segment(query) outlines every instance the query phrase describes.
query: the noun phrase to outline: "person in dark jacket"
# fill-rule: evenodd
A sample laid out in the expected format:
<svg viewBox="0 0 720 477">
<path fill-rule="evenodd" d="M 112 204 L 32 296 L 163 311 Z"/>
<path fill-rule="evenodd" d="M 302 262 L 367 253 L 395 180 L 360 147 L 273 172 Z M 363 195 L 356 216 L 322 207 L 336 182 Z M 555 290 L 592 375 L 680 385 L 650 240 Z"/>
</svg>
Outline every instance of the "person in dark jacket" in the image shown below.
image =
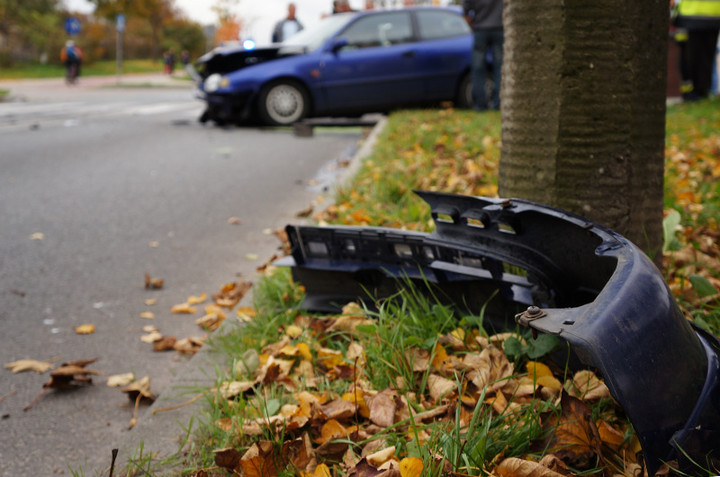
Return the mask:
<svg viewBox="0 0 720 477">
<path fill-rule="evenodd" d="M 713 72 L 718 36 L 720 29 L 720 0 L 684 0 L 676 2 L 671 0 L 671 6 L 677 2 L 677 11 L 676 26 L 687 31 L 687 40 L 681 49 L 681 59 L 683 80 L 682 91 L 684 101 L 694 101 L 708 97 L 711 90 Z"/>
<path fill-rule="evenodd" d="M 480 111 L 500 108 L 500 89 L 501 69 L 503 58 L 503 44 L 504 38 L 502 18 L 503 0 L 463 0 L 463 12 L 474 33 L 474 42 L 472 58 L 472 85 L 473 109 Z M 489 68 L 491 66 L 492 79 L 490 99 L 486 92 Z M 487 63 L 491 56 L 491 64 Z"/>
<path fill-rule="evenodd" d="M 290 3 L 288 6 L 288 16 L 276 24 L 272 33 L 272 42 L 275 43 L 281 42 L 303 29 L 303 25 L 296 19 L 296 7 L 294 3 Z"/>
</svg>

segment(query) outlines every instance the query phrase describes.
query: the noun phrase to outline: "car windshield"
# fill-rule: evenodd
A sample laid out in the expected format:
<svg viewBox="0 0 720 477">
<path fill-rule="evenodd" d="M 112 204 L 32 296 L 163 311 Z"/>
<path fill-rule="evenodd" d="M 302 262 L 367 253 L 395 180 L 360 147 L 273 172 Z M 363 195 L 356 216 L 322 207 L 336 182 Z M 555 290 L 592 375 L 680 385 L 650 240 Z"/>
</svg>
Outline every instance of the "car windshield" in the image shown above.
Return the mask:
<svg viewBox="0 0 720 477">
<path fill-rule="evenodd" d="M 312 51 L 318 48 L 332 35 L 336 32 L 352 17 L 352 13 L 344 13 L 342 14 L 335 14 L 322 19 L 319 24 L 312 28 L 304 29 L 286 40 L 282 43 L 282 47 L 302 47 L 307 51 Z"/>
</svg>

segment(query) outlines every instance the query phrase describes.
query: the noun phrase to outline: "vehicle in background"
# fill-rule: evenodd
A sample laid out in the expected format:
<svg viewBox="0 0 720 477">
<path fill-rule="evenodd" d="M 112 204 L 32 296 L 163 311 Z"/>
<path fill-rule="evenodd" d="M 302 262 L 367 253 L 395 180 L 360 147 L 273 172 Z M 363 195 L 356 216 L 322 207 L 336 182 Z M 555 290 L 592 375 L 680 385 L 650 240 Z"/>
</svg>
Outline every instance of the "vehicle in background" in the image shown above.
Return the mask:
<svg viewBox="0 0 720 477">
<path fill-rule="evenodd" d="M 350 116 L 373 112 L 386 112 L 397 108 L 436 104 L 451 100 L 459 107 L 469 107 L 471 103 L 469 74 L 471 61 L 472 34 L 459 9 L 434 7 L 415 8 L 338 14 L 323 19 L 316 28 L 305 29 L 283 43 L 264 48 L 245 49 L 239 44 L 218 47 L 200 58 L 196 64 L 197 96 L 206 102 L 207 108 L 199 120 L 224 124 L 258 120 L 269 125 L 290 125 L 304 118 L 323 116 Z"/>
</svg>

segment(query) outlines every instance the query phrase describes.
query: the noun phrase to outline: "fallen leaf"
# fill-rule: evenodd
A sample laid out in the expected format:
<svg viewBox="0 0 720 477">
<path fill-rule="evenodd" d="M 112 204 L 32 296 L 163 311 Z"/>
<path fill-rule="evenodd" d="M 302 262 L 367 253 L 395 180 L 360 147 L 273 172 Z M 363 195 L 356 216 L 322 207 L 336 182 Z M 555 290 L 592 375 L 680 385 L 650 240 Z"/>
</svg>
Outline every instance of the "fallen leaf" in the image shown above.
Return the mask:
<svg viewBox="0 0 720 477">
<path fill-rule="evenodd" d="M 248 477 L 275 477 L 277 474 L 278 464 L 272 453 L 272 443 L 265 441 L 253 444 L 243 456 L 240 462 L 240 467 L 244 475 Z"/>
<path fill-rule="evenodd" d="M 151 312 L 147 311 L 145 312 L 143 312 L 138 315 L 142 318 L 147 319 L 153 319 L 155 318 L 155 314 Z"/>
<path fill-rule="evenodd" d="M 397 406 L 396 401 L 398 397 L 397 393 L 391 389 L 387 388 L 376 395 L 370 400 L 366 399 L 370 413 L 369 419 L 375 424 L 383 428 L 391 427 L 395 421 L 395 413 Z"/>
<path fill-rule="evenodd" d="M 406 457 L 400 461 L 400 471 L 401 477 L 421 477 L 424 466 L 423 462 L 420 458 L 414 457 Z"/>
<path fill-rule="evenodd" d="M 259 259 L 259 255 L 254 253 L 247 253 L 245 256 L 246 259 L 251 261 L 255 261 Z"/>
<path fill-rule="evenodd" d="M 164 285 L 164 280 L 161 278 L 153 278 L 148 274 L 146 272 L 145 277 L 145 288 L 148 289 L 162 289 Z"/>
<path fill-rule="evenodd" d="M 610 392 L 606 385 L 595 375 L 593 371 L 587 370 L 581 370 L 574 375 L 571 388 L 569 391 L 570 395 L 580 398 L 587 401 L 595 401 L 603 398 L 610 397 Z"/>
<path fill-rule="evenodd" d="M 207 300 L 207 294 L 205 293 L 200 294 L 202 295 L 196 296 L 192 296 L 188 297 L 187 302 L 190 305 L 194 305 L 201 304 Z"/>
<path fill-rule="evenodd" d="M 130 400 L 135 401 L 138 397 L 150 403 L 154 401 L 155 397 L 150 388 L 150 376 L 144 376 L 144 377 L 129 384 L 121 389 L 121 391 L 127 393 Z"/>
<path fill-rule="evenodd" d="M 154 248 L 158 248 L 160 244 L 159 243 L 158 241 L 152 241 L 149 243 L 149 247 Z"/>
<path fill-rule="evenodd" d="M 153 342 L 153 351 L 157 352 L 173 350 L 175 345 L 177 341 L 176 337 L 172 336 L 162 336 L 161 338 Z"/>
<path fill-rule="evenodd" d="M 195 338 L 191 337 L 178 340 L 172 348 L 182 354 L 186 354 L 191 355 L 195 354 L 203 346 L 204 342 L 204 338 Z"/>
<path fill-rule="evenodd" d="M 37 232 L 39 233 L 34 233 L 30 235 L 30 240 L 42 240 L 44 239 L 44 235 L 45 234 Z"/>
<path fill-rule="evenodd" d="M 502 477 L 564 477 L 563 474 L 558 473 L 538 463 L 512 457 L 505 459 L 495 468 L 494 473 Z"/>
<path fill-rule="evenodd" d="M 241 282 L 229 283 L 222 286 L 220 291 L 213 295 L 213 299 L 217 305 L 227 308 L 234 308 L 252 286 L 252 283 L 248 281 L 239 281 Z"/>
<path fill-rule="evenodd" d="M 50 370 L 53 369 L 53 365 L 46 361 L 41 361 L 29 359 L 25 359 L 8 363 L 3 366 L 7 369 L 10 369 L 13 373 L 17 373 L 27 371 L 34 371 L 41 374 Z"/>
<path fill-rule="evenodd" d="M 228 224 L 235 225 L 241 225 L 243 220 L 237 217 L 230 217 L 227 221 Z"/>
<path fill-rule="evenodd" d="M 566 393 L 561 394 L 561 416 L 552 415 L 546 424 L 548 430 L 554 429 L 554 433 L 550 435 L 547 447 L 550 451 L 569 465 L 575 467 L 584 468 L 591 463 L 596 456 L 602 457 L 601 446 L 601 439 L 597 428 L 592 418 L 592 413 L 589 407 L 583 401 Z"/>
<path fill-rule="evenodd" d="M 95 326 L 92 324 L 84 324 L 82 325 L 76 326 L 74 329 L 77 334 L 81 334 L 82 335 L 87 334 L 91 334 L 95 332 Z"/>
<path fill-rule="evenodd" d="M 157 299 L 146 299 L 144 302 L 146 306 L 151 306 L 156 304 L 157 303 Z"/>
<path fill-rule="evenodd" d="M 215 464 L 220 467 L 232 472 L 239 468 L 242 455 L 239 451 L 229 446 L 228 448 L 213 450 Z"/>
<path fill-rule="evenodd" d="M 112 387 L 119 387 L 126 386 L 131 383 L 134 379 L 134 373 L 130 372 L 128 373 L 120 374 L 109 376 L 107 380 L 107 386 Z"/>
<path fill-rule="evenodd" d="M 156 331 L 152 331 L 145 335 L 141 336 L 141 341 L 152 344 L 153 343 L 158 340 L 160 340 L 163 336 L 159 331 L 155 330 Z"/>
<path fill-rule="evenodd" d="M 178 304 L 174 305 L 171 309 L 171 313 L 176 314 L 192 314 L 196 313 L 197 309 L 198 308 L 192 307 L 187 303 L 181 303 L 183 304 Z"/>
<path fill-rule="evenodd" d="M 368 462 L 376 467 L 379 467 L 386 462 L 393 458 L 396 448 L 393 446 L 391 446 L 371 454 L 366 457 Z"/>
</svg>

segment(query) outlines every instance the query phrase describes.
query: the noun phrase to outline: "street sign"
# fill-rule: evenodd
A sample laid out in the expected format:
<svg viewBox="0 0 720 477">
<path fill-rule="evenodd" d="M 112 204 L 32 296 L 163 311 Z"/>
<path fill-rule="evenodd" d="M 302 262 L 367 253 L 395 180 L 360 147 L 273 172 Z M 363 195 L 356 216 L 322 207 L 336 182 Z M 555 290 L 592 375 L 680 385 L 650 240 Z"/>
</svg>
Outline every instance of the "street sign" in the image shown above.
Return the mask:
<svg viewBox="0 0 720 477">
<path fill-rule="evenodd" d="M 126 19 L 124 14 L 118 14 L 116 17 L 116 31 L 122 33 L 125 29 Z"/>
<path fill-rule="evenodd" d="M 65 22 L 65 30 L 68 35 L 79 35 L 81 28 L 81 23 L 79 19 L 75 17 L 68 17 Z"/>
</svg>

